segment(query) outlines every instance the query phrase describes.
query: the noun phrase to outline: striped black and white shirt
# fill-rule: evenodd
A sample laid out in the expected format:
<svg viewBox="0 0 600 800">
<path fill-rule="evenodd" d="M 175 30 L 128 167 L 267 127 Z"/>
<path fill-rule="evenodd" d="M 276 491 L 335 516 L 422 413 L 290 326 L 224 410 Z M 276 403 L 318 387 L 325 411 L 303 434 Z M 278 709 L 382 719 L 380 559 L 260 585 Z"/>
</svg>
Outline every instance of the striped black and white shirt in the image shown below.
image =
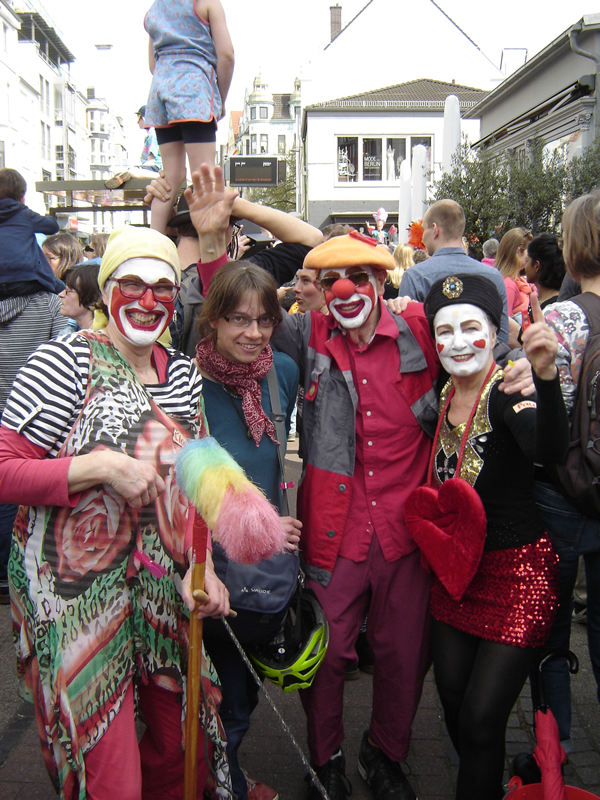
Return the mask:
<svg viewBox="0 0 600 800">
<path fill-rule="evenodd" d="M 2 424 L 22 434 L 34 444 L 44 448 L 50 456 L 57 456 L 82 409 L 89 377 L 90 351 L 88 341 L 77 332 L 43 344 L 33 353 L 17 375 L 2 418 Z M 146 385 L 145 389 L 157 404 L 167 415 L 192 422 L 198 417 L 202 385 L 202 380 L 194 362 L 176 351 L 168 350 L 167 376 L 164 383 Z"/>
<path fill-rule="evenodd" d="M 0 300 L 0 414 L 1 414 L 18 370 L 23 366 L 32 352 L 43 343 L 54 338 L 67 329 L 68 319 L 60 314 L 61 300 L 57 295 L 47 292 L 38 292 L 31 295 Z"/>
</svg>

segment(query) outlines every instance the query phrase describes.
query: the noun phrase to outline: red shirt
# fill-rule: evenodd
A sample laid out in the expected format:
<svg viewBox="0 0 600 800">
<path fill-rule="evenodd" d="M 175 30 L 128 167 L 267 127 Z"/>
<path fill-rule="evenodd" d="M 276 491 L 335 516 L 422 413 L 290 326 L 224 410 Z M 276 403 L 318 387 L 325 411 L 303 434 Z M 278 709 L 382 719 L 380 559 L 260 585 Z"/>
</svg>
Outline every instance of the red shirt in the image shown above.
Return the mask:
<svg viewBox="0 0 600 800">
<path fill-rule="evenodd" d="M 397 344 L 398 329 L 386 307 L 380 303 L 381 316 L 373 338 L 366 346 L 357 347 L 347 334 L 343 337 L 349 354 L 354 383 L 359 398 L 356 416 L 356 451 L 352 498 L 339 554 L 354 561 L 366 560 L 374 531 L 387 561 L 391 561 L 406 554 L 406 544 L 410 536 L 404 522 L 403 513 L 405 499 L 412 490 L 424 483 L 431 445 L 431 441 L 419 425 L 406 400 L 398 389 L 403 379 L 400 370 L 400 355 Z"/>
</svg>

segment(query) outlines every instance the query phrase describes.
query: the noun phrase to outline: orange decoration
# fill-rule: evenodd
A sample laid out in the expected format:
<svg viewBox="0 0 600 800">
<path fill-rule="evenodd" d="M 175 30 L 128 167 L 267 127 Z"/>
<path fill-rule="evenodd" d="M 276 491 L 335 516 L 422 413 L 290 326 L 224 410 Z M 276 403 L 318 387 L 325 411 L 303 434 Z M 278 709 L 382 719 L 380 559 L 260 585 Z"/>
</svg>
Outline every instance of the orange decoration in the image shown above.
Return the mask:
<svg viewBox="0 0 600 800">
<path fill-rule="evenodd" d="M 408 244 L 414 249 L 427 250 L 422 238 L 423 234 L 423 219 L 417 221 L 413 221 L 408 228 Z"/>
</svg>

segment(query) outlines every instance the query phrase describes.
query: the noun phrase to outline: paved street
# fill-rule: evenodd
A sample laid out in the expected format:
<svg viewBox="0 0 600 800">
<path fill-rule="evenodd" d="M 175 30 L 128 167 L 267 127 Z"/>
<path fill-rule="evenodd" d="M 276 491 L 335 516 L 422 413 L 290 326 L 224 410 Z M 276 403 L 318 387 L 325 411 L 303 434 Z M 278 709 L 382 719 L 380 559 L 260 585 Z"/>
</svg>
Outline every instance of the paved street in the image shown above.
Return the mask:
<svg viewBox="0 0 600 800">
<path fill-rule="evenodd" d="M 45 772 L 39 749 L 32 709 L 17 698 L 13 650 L 10 630 L 8 606 L 0 607 L 0 799 L 5 800 L 50 800 L 55 796 Z M 416 719 L 408 765 L 413 783 L 421 800 L 452 800 L 455 758 L 445 732 L 431 673 L 427 677 L 423 696 Z M 243 747 L 242 762 L 250 775 L 278 789 L 281 800 L 301 800 L 304 796 L 304 766 L 266 700 L 263 696 L 252 719 L 251 731 Z M 585 625 L 575 624 L 572 647 L 581 660 L 581 671 L 573 680 L 574 725 L 573 730 L 573 750 L 565 770 L 567 783 L 600 795 L 600 711 L 587 652 Z M 372 796 L 356 771 L 356 762 L 360 738 L 369 721 L 371 678 L 361 673 L 360 679 L 346 684 L 346 742 L 344 746 L 348 773 L 354 788 L 352 800 L 366 800 Z M 531 705 L 526 688 L 511 715 L 507 737 L 507 757 L 531 749 L 534 743 L 531 728 Z M 304 729 L 303 714 L 297 693 L 284 694 L 270 683 L 267 689 L 296 739 L 304 747 Z M 291 467 L 297 470 L 297 459 L 291 456 Z"/>
</svg>

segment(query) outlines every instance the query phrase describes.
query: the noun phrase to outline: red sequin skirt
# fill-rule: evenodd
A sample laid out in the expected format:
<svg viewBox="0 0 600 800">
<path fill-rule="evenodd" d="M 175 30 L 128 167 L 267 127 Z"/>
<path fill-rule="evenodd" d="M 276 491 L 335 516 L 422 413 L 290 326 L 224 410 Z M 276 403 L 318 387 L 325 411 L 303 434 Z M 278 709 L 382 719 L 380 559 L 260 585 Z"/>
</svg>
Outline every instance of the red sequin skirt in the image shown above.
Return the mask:
<svg viewBox="0 0 600 800">
<path fill-rule="evenodd" d="M 521 547 L 484 552 L 478 571 L 460 601 L 453 600 L 438 580 L 433 582 L 431 597 L 431 612 L 434 618 L 456 628 L 484 639 L 520 647 L 538 647 L 545 643 L 558 606 L 558 560 L 550 539 L 545 535 L 535 542 Z"/>
</svg>

